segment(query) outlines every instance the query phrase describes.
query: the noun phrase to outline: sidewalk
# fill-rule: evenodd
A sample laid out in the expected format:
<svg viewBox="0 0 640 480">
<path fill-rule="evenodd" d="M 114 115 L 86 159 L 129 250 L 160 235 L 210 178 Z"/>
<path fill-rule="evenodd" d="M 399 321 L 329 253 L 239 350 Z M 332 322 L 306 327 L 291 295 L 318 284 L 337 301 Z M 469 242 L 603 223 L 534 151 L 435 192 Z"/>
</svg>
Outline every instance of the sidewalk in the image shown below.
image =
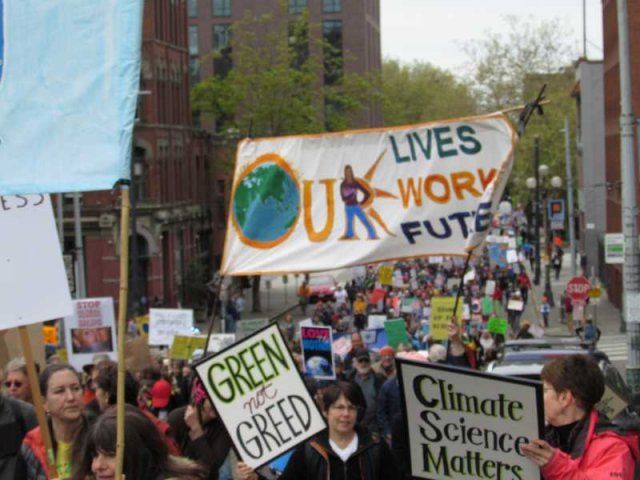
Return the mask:
<svg viewBox="0 0 640 480">
<path fill-rule="evenodd" d="M 571 261 L 569 253 L 565 253 L 563 258 L 562 267 L 558 280 L 555 279 L 555 273 L 551 270 L 551 287 L 555 304 L 551 309 L 551 314 L 549 318 L 549 326 L 545 331 L 545 336 L 572 336 L 569 332 L 566 324 L 562 324 L 560 310 L 563 306 L 559 303 L 561 296 L 572 276 L 571 271 Z M 620 334 L 620 311 L 608 301 L 606 289 L 601 287 L 602 295 L 597 306 L 592 299 L 585 308 L 585 317 L 594 319 L 594 323 L 601 331 L 603 336 Z M 540 285 L 533 287 L 535 298 L 535 305 L 539 304 L 545 288 L 545 265 L 542 263 Z M 540 313 L 534 310 L 534 305 L 530 301 L 522 317 L 534 321 L 542 320 Z M 533 272 L 527 269 L 528 273 L 533 283 Z M 580 275 L 580 266 L 576 266 L 577 275 Z"/>
</svg>

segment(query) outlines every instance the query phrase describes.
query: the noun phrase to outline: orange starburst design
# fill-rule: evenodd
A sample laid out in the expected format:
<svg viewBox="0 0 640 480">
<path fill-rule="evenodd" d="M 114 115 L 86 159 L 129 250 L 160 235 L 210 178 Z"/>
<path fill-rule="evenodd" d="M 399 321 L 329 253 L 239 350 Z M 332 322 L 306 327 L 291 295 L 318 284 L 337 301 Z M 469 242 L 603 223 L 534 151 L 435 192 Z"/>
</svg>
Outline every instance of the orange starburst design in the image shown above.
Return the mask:
<svg viewBox="0 0 640 480">
<path fill-rule="evenodd" d="M 372 205 L 376 198 L 392 198 L 397 199 L 398 197 L 392 193 L 384 190 L 373 187 L 370 184 L 380 163 L 386 152 L 386 148 L 379 156 L 363 177 L 358 179 L 361 183 L 368 191 L 370 195 L 366 203 L 362 205 L 362 207 L 370 217 L 373 220 L 388 234 L 395 237 L 396 235 L 390 231 L 380 215 Z"/>
</svg>

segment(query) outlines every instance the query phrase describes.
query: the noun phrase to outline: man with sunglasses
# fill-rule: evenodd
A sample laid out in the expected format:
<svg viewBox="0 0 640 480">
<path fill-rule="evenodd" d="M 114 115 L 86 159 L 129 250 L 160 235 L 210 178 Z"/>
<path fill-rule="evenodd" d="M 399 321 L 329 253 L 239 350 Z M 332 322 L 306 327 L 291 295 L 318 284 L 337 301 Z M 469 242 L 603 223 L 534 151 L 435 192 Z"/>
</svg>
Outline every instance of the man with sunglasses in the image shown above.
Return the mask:
<svg viewBox="0 0 640 480">
<path fill-rule="evenodd" d="M 366 427 L 372 433 L 379 433 L 380 429 L 377 420 L 377 399 L 385 379 L 382 375 L 375 372 L 372 368 L 370 354 L 366 348 L 359 348 L 354 351 L 353 362 L 354 367 L 347 379 L 360 387 L 366 401 L 366 407 L 363 418 L 360 423 Z"/>
<path fill-rule="evenodd" d="M 9 361 L 5 369 L 7 375 L 3 384 L 6 390 L 6 393 L 12 398 L 26 402 L 32 403 L 32 395 L 28 379 L 26 364 L 23 358 L 14 358 L 13 360 Z"/>
</svg>

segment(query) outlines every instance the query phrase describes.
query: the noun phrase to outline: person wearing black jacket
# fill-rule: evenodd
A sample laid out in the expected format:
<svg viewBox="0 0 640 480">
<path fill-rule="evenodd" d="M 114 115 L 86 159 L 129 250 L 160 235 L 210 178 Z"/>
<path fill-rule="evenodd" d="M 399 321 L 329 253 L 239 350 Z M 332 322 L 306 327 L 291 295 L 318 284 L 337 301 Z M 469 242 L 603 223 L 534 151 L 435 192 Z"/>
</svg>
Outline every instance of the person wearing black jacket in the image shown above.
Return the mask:
<svg viewBox="0 0 640 480">
<path fill-rule="evenodd" d="M 379 436 L 369 433 L 366 428 L 355 424 L 364 407 L 362 395 L 357 385 L 349 382 L 340 382 L 325 389 L 323 397 L 323 412 L 329 428 L 296 448 L 279 480 L 385 480 L 398 478 L 398 472 L 387 444 Z M 239 463 L 237 471 L 240 480 L 255 480 L 259 478 L 258 474 L 244 463 Z"/>
<path fill-rule="evenodd" d="M 18 477 L 16 475 L 16 464 L 23 439 L 27 432 L 37 426 L 37 422 L 33 406 L 23 401 L 11 398 L 7 396 L 0 394 L 0 480 L 13 480 Z"/>
</svg>

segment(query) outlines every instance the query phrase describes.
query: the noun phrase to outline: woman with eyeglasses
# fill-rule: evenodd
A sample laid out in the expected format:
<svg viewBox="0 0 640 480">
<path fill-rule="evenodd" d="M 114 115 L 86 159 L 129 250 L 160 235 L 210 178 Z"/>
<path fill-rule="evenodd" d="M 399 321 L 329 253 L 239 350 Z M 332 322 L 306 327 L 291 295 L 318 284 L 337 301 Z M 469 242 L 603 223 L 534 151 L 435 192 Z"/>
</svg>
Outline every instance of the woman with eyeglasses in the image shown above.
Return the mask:
<svg viewBox="0 0 640 480">
<path fill-rule="evenodd" d="M 73 444 L 76 439 L 86 427 L 86 421 L 83 410 L 82 395 L 82 388 L 77 372 L 69 364 L 51 364 L 39 376 L 40 387 L 44 401 L 44 407 L 48 417 L 50 431 L 52 438 L 57 476 L 59 480 L 69 479 L 71 475 L 71 463 Z M 15 477 L 30 480 L 47 480 L 46 454 L 40 426 L 27 433 L 22 444 L 19 461 L 19 469 L 22 473 Z"/>
<path fill-rule="evenodd" d="M 357 423 L 365 407 L 363 394 L 357 385 L 347 382 L 339 382 L 326 388 L 323 395 L 323 413 L 329 428 L 295 449 L 280 479 L 285 480 L 301 479 L 312 480 L 345 480 L 352 479 L 377 480 L 398 478 L 398 472 L 387 444 L 380 438 L 371 434 Z M 241 480 L 257 480 L 259 475 L 244 463 L 238 463 L 238 475 Z"/>
</svg>

